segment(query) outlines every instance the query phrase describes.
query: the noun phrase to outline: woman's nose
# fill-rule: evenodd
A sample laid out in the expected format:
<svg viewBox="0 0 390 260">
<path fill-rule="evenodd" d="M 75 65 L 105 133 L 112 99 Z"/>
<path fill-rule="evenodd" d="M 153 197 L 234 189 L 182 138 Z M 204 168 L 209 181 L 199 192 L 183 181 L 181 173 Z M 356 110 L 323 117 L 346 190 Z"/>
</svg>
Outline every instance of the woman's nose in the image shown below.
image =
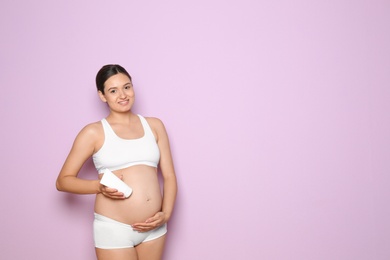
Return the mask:
<svg viewBox="0 0 390 260">
<path fill-rule="evenodd" d="M 124 90 L 120 90 L 119 92 L 119 96 L 122 98 L 126 96 L 125 91 Z"/>
</svg>

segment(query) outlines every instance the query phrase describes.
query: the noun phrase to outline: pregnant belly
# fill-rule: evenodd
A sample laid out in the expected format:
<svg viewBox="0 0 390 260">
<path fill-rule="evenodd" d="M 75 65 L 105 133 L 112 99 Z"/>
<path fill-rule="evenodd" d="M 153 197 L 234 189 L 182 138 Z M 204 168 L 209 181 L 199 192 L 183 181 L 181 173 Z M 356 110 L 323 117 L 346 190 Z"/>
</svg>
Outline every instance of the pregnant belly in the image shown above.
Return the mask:
<svg viewBox="0 0 390 260">
<path fill-rule="evenodd" d="M 133 192 L 129 198 L 122 200 L 115 200 L 108 198 L 101 194 L 97 194 L 95 204 L 95 212 L 102 215 L 127 224 L 132 224 L 144 221 L 161 210 L 162 202 L 162 198 L 158 179 L 156 170 L 157 169 L 149 166 L 142 165 L 140 166 L 134 166 L 113 172 L 118 176 L 122 176 L 122 180 L 132 188 Z"/>
</svg>

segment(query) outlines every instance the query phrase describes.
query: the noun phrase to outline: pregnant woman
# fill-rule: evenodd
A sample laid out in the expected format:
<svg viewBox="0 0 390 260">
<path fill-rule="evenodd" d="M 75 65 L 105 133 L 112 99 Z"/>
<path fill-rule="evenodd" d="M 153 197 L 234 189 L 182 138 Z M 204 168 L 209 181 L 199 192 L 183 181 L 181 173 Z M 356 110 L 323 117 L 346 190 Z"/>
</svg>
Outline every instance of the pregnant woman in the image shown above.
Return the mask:
<svg viewBox="0 0 390 260">
<path fill-rule="evenodd" d="M 104 65 L 97 74 L 96 81 L 99 98 L 109 106 L 109 115 L 100 121 L 92 123 L 84 127 L 77 136 L 70 152 L 57 178 L 56 186 L 58 190 L 78 194 L 96 194 L 95 207 L 95 217 L 93 225 L 96 252 L 98 260 L 148 260 L 161 259 L 167 231 L 167 223 L 172 214 L 176 197 L 177 189 L 176 177 L 167 134 L 164 125 L 159 119 L 135 114 L 131 111 L 135 98 L 131 76 L 121 65 Z M 132 194 L 127 199 L 122 192 L 112 187 L 103 186 L 100 182 L 103 172 L 108 170 L 112 172 L 132 189 Z M 87 180 L 78 178 L 78 174 L 85 161 L 92 156 L 99 178 L 95 180 Z M 157 174 L 159 166 L 163 178 L 163 192 L 161 192 Z"/>
</svg>

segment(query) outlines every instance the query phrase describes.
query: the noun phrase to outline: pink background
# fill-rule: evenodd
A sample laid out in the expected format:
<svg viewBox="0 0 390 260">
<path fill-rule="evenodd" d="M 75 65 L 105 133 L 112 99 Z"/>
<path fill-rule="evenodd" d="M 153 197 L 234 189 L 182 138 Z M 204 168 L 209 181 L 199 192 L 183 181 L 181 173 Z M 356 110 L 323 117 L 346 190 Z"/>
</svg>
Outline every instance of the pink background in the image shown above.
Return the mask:
<svg viewBox="0 0 390 260">
<path fill-rule="evenodd" d="M 64 259 L 86 260 L 95 258 L 91 231 L 94 195 L 79 196 L 57 192 L 53 184 L 78 131 L 85 125 L 106 116 L 107 110 L 97 97 L 94 82 L 96 71 L 105 63 L 120 63 L 133 75 L 137 99 L 134 111 L 146 116 L 156 116 L 164 121 L 170 136 L 180 188 L 175 214 L 169 225 L 169 236 L 164 259 L 175 260 L 224 259 L 306 260 L 321 259 L 390 260 L 390 117 L 390 2 L 377 0 L 283 1 L 226 0 L 110 1 L 19 1 L 3 0 L 0 4 L 0 48 L 1 163 L 2 169 L 0 259 Z M 90 160 L 79 174 L 84 178 L 96 178 L 96 173 Z"/>
</svg>

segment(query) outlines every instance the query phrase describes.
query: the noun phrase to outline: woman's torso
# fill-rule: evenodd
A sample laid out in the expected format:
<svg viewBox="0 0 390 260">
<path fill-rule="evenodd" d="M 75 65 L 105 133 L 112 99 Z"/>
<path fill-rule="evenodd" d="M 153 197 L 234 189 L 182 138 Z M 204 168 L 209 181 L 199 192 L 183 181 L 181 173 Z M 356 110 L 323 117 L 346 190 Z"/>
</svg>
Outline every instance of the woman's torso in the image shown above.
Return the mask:
<svg viewBox="0 0 390 260">
<path fill-rule="evenodd" d="M 159 153 L 153 132 L 144 118 L 138 116 L 140 120 L 135 120 L 135 129 L 139 128 L 137 138 L 127 139 L 118 136 L 115 131 L 123 132 L 123 128 L 121 129 L 114 125 L 113 127 L 106 121 L 102 119 L 102 130 L 97 143 L 97 151 L 93 156 L 94 163 L 99 173 L 105 168 L 109 169 L 131 187 L 133 191 L 132 195 L 128 199 L 120 200 L 116 200 L 105 197 L 103 194 L 97 194 L 95 204 L 95 212 L 97 213 L 124 223 L 131 224 L 144 221 L 156 213 L 161 210 L 162 198 L 157 173 L 157 166 L 159 157 Z M 101 178 L 101 173 L 98 177 Z"/>
</svg>

